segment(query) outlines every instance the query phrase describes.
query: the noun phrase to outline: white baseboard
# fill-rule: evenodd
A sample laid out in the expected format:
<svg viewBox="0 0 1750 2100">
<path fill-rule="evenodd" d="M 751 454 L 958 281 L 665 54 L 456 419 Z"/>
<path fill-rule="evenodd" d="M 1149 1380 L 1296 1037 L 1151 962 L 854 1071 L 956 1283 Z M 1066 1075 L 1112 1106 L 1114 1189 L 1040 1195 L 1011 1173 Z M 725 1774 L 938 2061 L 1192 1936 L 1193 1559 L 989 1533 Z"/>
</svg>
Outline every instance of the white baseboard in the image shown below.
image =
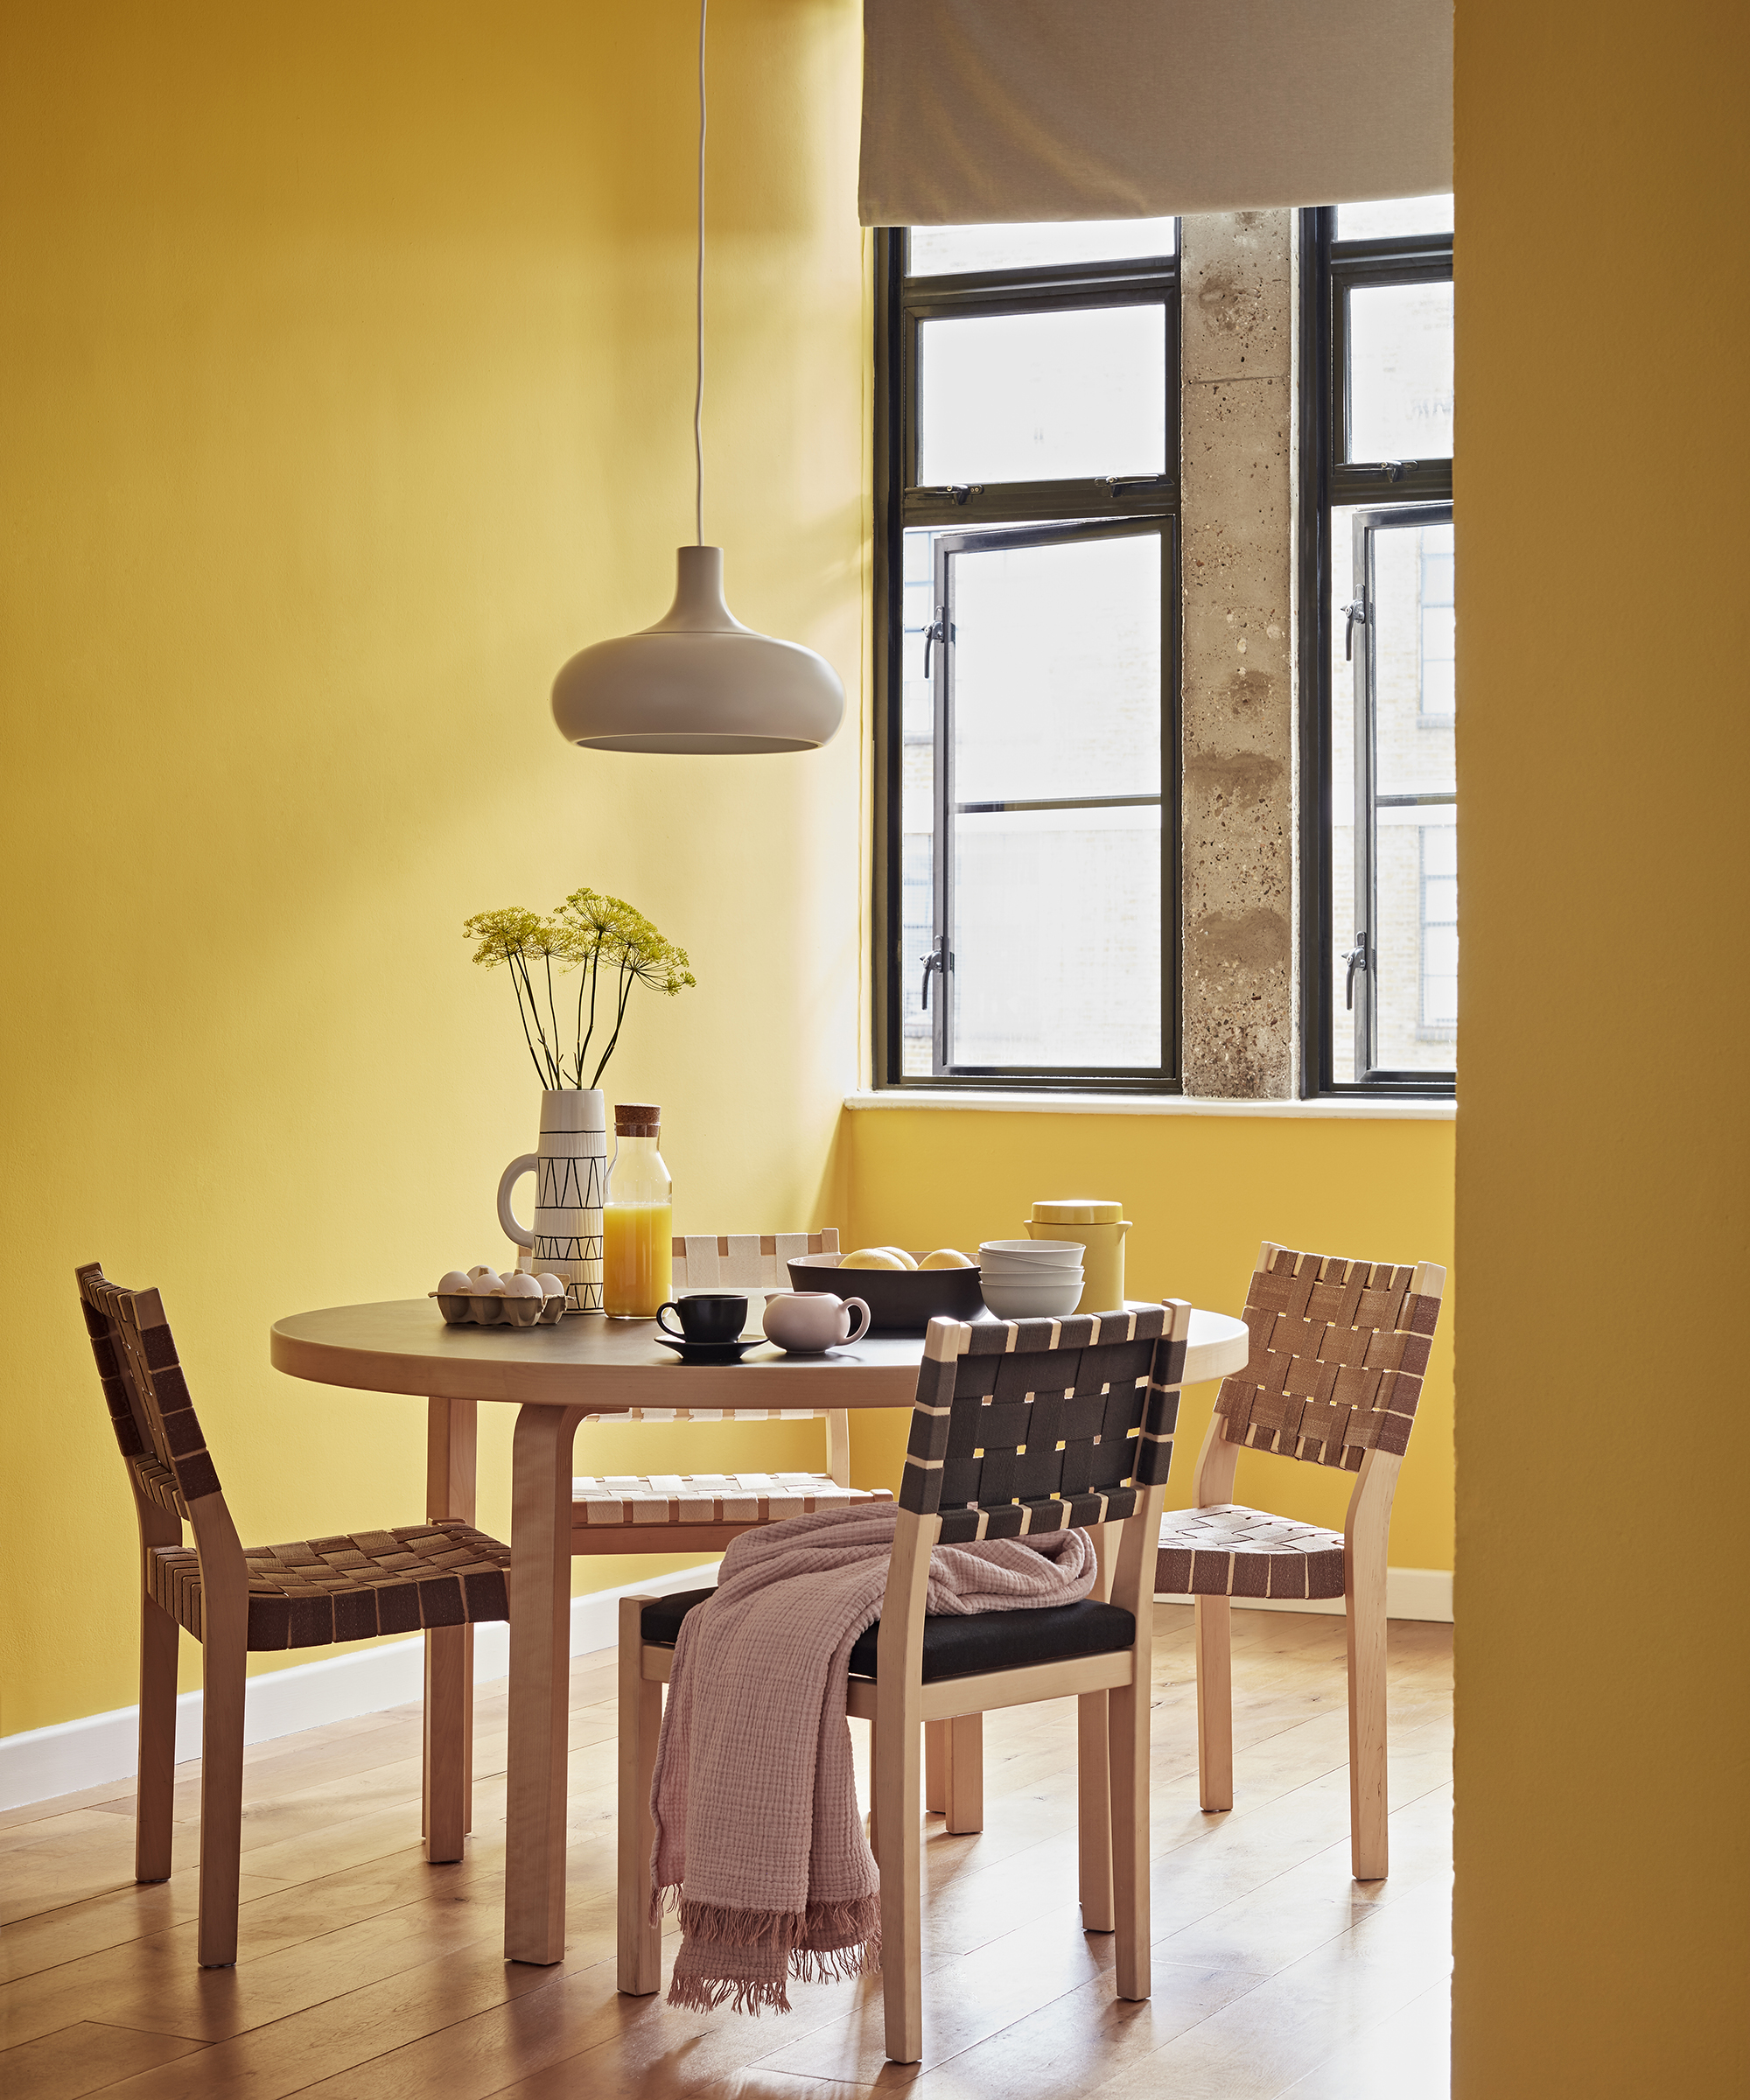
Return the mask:
<svg viewBox="0 0 1750 2100">
<path fill-rule="evenodd" d="M 423 1697 L 423 1639 L 416 1636 L 250 1677 L 246 1694 L 245 1741 L 252 1744 L 416 1701 Z M 9 1809 L 131 1777 L 137 1760 L 137 1705 L 0 1738 L 0 1809 Z M 579 1655 L 612 1648 L 617 1641 L 618 1600 L 635 1591 L 660 1593 L 706 1586 L 715 1580 L 716 1562 L 573 1598 L 571 1604 L 570 1654 Z M 508 1627 L 500 1620 L 476 1628 L 474 1681 L 483 1684 L 504 1677 L 508 1670 Z M 203 1697 L 198 1690 L 178 1697 L 176 1755 L 178 1763 L 200 1756 Z"/>
<path fill-rule="evenodd" d="M 1391 1567 L 1387 1570 L 1387 1611 L 1389 1618 L 1450 1623 L 1452 1620 L 1453 1575 L 1450 1571 Z M 1341 1599 L 1307 1600 L 1235 1598 L 1230 1600 L 1236 1608 L 1342 1615 L 1345 1607 Z M 1189 1596 L 1163 1596 L 1158 1600 L 1183 1605 L 1194 1600 Z"/>
</svg>

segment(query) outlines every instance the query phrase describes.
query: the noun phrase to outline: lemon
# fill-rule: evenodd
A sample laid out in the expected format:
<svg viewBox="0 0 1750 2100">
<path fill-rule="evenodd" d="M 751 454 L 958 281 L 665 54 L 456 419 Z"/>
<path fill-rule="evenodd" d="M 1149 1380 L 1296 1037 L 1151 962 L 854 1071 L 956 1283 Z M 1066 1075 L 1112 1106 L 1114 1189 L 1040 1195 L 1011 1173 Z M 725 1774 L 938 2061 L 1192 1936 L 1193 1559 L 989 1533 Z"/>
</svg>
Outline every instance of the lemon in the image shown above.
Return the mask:
<svg viewBox="0 0 1750 2100">
<path fill-rule="evenodd" d="M 920 1270 L 940 1270 L 976 1266 L 970 1259 L 959 1250 L 950 1248 L 940 1248 L 927 1255 L 917 1265 Z"/>
<path fill-rule="evenodd" d="M 843 1256 L 839 1267 L 847 1270 L 864 1269 L 900 1270 L 906 1266 L 894 1254 L 885 1249 L 868 1248 L 857 1250 Z"/>
<path fill-rule="evenodd" d="M 896 1256 L 903 1268 L 915 1270 L 920 1264 L 906 1250 L 895 1245 L 887 1244 L 881 1247 L 878 1250 Z"/>
</svg>

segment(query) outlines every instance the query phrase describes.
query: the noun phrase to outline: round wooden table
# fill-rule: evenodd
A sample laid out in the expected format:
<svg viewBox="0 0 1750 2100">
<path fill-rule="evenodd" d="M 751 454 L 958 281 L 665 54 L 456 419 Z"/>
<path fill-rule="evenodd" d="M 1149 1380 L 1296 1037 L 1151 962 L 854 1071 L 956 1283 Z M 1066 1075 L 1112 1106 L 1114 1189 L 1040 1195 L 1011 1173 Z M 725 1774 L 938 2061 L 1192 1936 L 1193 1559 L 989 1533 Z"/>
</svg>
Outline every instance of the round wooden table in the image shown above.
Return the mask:
<svg viewBox="0 0 1750 2100">
<path fill-rule="evenodd" d="M 276 1368 L 329 1386 L 427 1396 L 427 1516 L 474 1522 L 477 1403 L 514 1404 L 512 1485 L 505 1947 L 507 1959 L 550 1964 L 563 1959 L 573 1438 L 585 1417 L 650 1408 L 832 1410 L 910 1406 L 924 1349 L 922 1335 L 873 1335 L 822 1357 L 791 1357 L 764 1343 L 735 1365 L 688 1365 L 652 1339 L 655 1323 L 571 1314 L 553 1327 L 447 1326 L 430 1298 L 329 1308 L 276 1321 L 270 1347 Z M 456 1627 L 426 1634 L 426 1844 L 433 1860 L 459 1858 L 466 1816 L 466 1768 L 449 1769 L 467 1743 L 472 1702 L 472 1631 Z M 1242 1320 L 1194 1309 L 1183 1383 L 1194 1384 L 1243 1368 L 1250 1348 Z"/>
</svg>

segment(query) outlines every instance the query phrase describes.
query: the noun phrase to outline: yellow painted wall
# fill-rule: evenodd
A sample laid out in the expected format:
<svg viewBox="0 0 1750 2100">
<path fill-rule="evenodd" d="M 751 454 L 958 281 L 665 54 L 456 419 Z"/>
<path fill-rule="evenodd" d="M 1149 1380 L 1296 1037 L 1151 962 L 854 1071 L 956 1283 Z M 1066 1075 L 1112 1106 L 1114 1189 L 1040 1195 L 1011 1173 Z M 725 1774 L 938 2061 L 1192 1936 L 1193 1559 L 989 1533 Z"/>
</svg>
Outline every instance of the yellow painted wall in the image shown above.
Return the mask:
<svg viewBox="0 0 1750 2100">
<path fill-rule="evenodd" d="M 500 1166 L 535 1142 L 537 1099 L 504 981 L 471 969 L 458 928 L 467 913 L 514 900 L 545 907 L 582 881 L 629 897 L 692 952 L 699 990 L 634 1008 L 608 1090 L 662 1102 L 682 1229 L 786 1228 L 835 1214 L 838 1100 L 858 1075 L 869 312 L 854 194 L 859 21 L 854 0 L 721 0 L 712 10 L 707 535 L 726 545 L 731 604 L 746 620 L 825 650 L 852 693 L 846 731 L 816 756 L 662 760 L 568 751 L 547 714 L 552 673 L 577 647 L 659 616 L 691 514 L 694 36 L 692 0 L 625 8 L 550 0 L 313 0 L 276 10 L 205 0 L 86 0 L 78 8 L 8 8 L 0 108 L 0 665 L 5 713 L 5 1454 L 0 1468 L 0 1731 L 120 1706 L 134 1698 L 133 1518 L 73 1301 L 74 1265 L 97 1257 L 118 1281 L 161 1285 L 244 1537 L 272 1540 L 422 1514 L 421 1404 L 298 1385 L 268 1368 L 269 1322 L 290 1309 L 424 1292 L 449 1265 L 503 1256 L 492 1204 Z M 606 1468 L 675 1464 L 673 1432 L 602 1433 L 579 1458 Z M 485 1425 L 481 1521 L 504 1532 L 508 1419 Z M 766 1464 L 813 1458 L 817 1430 L 738 1432 Z M 578 1585 L 622 1581 L 652 1564 L 594 1561 Z M 690 1462 L 722 1463 L 724 1432 L 690 1444 Z"/>
<path fill-rule="evenodd" d="M 1457 1852 L 1454 2090 L 1461 2100 L 1740 2096 L 1750 2088 L 1750 1642 L 1742 1564 L 1746 1468 L 1745 1279 L 1750 1245 L 1750 1112 L 1740 1068 L 1750 1033 L 1750 396 L 1747 393 L 1750 14 L 1728 0 L 1544 7 L 1459 0 L 1457 47 L 1460 899 L 1465 1073 L 1456 1166 L 1459 1268 Z"/>
<path fill-rule="evenodd" d="M 1452 1123 L 1435 1121 L 1074 1114 L 882 1108 L 847 1115 L 852 1235 L 859 1243 L 955 1244 L 972 1252 L 982 1239 L 1019 1236 L 1034 1198 L 1080 1194 L 1123 1199 L 1135 1229 L 1127 1240 L 1126 1290 L 1130 1298 L 1174 1296 L 1238 1314 L 1262 1239 L 1357 1257 L 1451 1264 Z M 1390 1555 L 1391 1565 L 1441 1570 L 1452 1568 L 1452 1393 L 1450 1311 L 1436 1340 L 1413 1440 L 1395 1501 Z M 1354 1476 L 1264 1453 L 1241 1455 L 1236 1498 L 1340 1529 Z M 904 1452 L 904 1416 L 853 1417 L 853 1451 L 860 1479 L 894 1480 Z M 1186 1391 L 1166 1501 L 1174 1508 L 1189 1503 L 1193 1467 L 1216 1391 L 1210 1383 Z"/>
</svg>

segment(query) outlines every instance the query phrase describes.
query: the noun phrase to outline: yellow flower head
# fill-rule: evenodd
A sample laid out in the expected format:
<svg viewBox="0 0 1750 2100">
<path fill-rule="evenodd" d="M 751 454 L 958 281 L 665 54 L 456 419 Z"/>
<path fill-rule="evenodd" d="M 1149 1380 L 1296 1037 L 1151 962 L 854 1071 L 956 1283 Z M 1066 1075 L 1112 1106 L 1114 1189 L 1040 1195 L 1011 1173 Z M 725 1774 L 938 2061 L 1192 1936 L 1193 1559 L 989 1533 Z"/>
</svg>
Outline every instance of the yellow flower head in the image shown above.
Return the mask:
<svg viewBox="0 0 1750 2100">
<path fill-rule="evenodd" d="M 520 906 L 476 914 L 464 922 L 464 937 L 478 942 L 473 961 L 490 969 L 506 962 L 514 956 L 544 952 L 536 944 L 544 930 L 538 915 Z"/>
</svg>

